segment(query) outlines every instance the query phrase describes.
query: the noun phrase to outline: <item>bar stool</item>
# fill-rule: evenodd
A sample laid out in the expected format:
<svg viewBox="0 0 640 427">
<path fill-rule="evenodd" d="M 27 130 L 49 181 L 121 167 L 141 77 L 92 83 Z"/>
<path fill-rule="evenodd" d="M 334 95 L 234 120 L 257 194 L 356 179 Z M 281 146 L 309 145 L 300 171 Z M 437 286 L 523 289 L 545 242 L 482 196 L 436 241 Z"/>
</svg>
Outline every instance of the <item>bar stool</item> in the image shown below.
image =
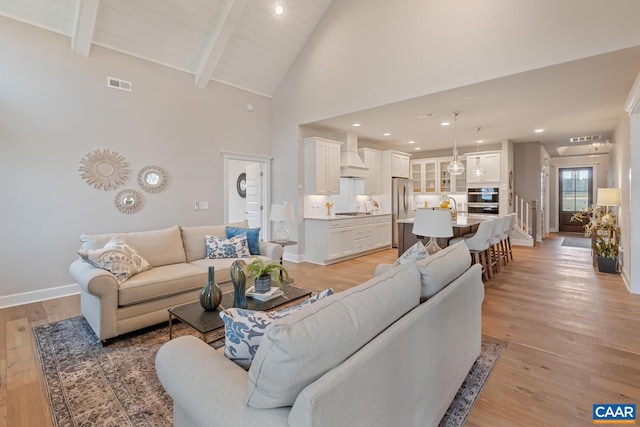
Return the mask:
<svg viewBox="0 0 640 427">
<path fill-rule="evenodd" d="M 511 261 L 513 261 L 513 254 L 511 242 L 510 238 L 510 234 L 511 232 L 515 227 L 517 219 L 517 215 L 516 213 L 512 213 L 508 216 L 510 216 L 510 223 L 509 232 L 506 239 L 507 249 L 508 256 L 509 256 Z"/>
<path fill-rule="evenodd" d="M 492 238 L 493 226 L 493 218 L 480 223 L 476 232 L 471 236 L 467 238 L 463 237 L 459 237 L 451 240 L 450 243 L 451 244 L 464 240 L 469 250 L 473 257 L 473 262 L 482 264 L 482 272 L 484 281 L 486 281 L 493 277 L 493 275 L 489 265 L 489 251 L 488 253 L 490 239 Z"/>
<path fill-rule="evenodd" d="M 502 234 L 501 239 L 499 244 L 500 254 L 500 259 L 504 262 L 505 268 L 508 264 L 509 260 L 509 252 L 507 242 L 510 233 L 511 227 L 511 221 L 512 213 L 503 217 L 503 223 Z"/>
<path fill-rule="evenodd" d="M 493 220 L 492 236 L 489 242 L 490 248 L 489 250 L 490 254 L 490 269 L 493 270 L 494 265 L 497 273 L 500 271 L 500 258 L 501 260 L 500 251 L 498 245 L 499 245 L 502 237 L 503 229 L 504 218 L 508 217 L 498 217 Z"/>
</svg>

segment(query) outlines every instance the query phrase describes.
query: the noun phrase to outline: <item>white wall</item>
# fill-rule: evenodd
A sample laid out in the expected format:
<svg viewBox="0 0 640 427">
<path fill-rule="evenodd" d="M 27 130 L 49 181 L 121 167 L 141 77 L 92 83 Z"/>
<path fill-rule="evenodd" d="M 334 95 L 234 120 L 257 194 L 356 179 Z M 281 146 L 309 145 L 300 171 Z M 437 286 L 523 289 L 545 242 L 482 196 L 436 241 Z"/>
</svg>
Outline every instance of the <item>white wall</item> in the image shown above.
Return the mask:
<svg viewBox="0 0 640 427">
<path fill-rule="evenodd" d="M 0 297 L 72 284 L 67 266 L 76 258 L 80 234 L 153 229 L 179 225 L 222 224 L 224 216 L 222 198 L 223 172 L 220 150 L 270 155 L 271 99 L 212 82 L 207 89 L 196 89 L 192 75 L 94 46 L 88 58 L 70 53 L 70 40 L 66 37 L 0 17 L 0 193 L 2 197 L 0 231 L 4 244 L 0 245 Z M 132 173 L 125 186 L 137 189 L 136 176 L 141 167 L 152 164 L 160 165 L 169 172 L 169 186 L 163 193 L 145 195 L 145 207 L 136 214 L 126 215 L 116 211 L 113 202 L 115 191 L 96 190 L 85 183 L 78 174 L 79 159 L 96 148 L 107 148 L 117 151 L 129 161 Z M 132 93 L 106 88 L 106 76 L 133 81 Z M 193 210 L 194 200 L 209 201 L 209 210 Z M 255 105 L 253 113 L 244 108 L 248 102 Z"/>
<path fill-rule="evenodd" d="M 621 195 L 620 206 L 616 209 L 618 217 L 618 222 L 621 228 L 621 237 L 620 248 L 622 253 L 621 262 L 622 274 L 628 279 L 631 275 L 632 266 L 630 254 L 631 247 L 630 242 L 631 218 L 630 197 L 630 183 L 629 179 L 630 171 L 630 150 L 631 146 L 630 141 L 630 119 L 626 115 L 617 126 L 612 139 L 612 148 L 610 151 L 610 169 L 607 186 L 620 188 Z M 640 293 L 640 286 L 638 286 L 636 293 Z"/>
<path fill-rule="evenodd" d="M 274 197 L 297 201 L 299 207 L 303 197 L 302 146 L 298 125 L 318 120 L 538 68 L 637 45 L 640 35 L 637 18 L 640 14 L 640 2 L 629 0 L 606 2 L 596 0 L 542 0 L 438 1 L 406 0 L 395 2 L 379 0 L 351 0 L 333 2 L 274 96 L 273 150 L 274 160 Z M 286 249 L 304 251 L 304 240 L 298 235 L 299 246 Z M 299 222 L 298 233 L 303 234 L 303 223 Z M 589 31 L 576 31 L 575 28 L 589 28 Z M 277 173 L 286 168 L 288 173 Z"/>
</svg>

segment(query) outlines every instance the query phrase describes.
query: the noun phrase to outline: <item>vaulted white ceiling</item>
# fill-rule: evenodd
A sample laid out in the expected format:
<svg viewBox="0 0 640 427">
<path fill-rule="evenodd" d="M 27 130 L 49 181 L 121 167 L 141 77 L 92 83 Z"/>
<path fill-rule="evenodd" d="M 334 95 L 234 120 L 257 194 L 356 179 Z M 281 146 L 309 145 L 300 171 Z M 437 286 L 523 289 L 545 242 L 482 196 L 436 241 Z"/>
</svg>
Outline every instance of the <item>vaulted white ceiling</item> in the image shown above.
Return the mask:
<svg viewBox="0 0 640 427">
<path fill-rule="evenodd" d="M 0 0 L 0 15 L 41 27 L 70 37 L 70 49 L 79 54 L 90 55 L 91 44 L 97 45 L 191 73 L 197 86 L 205 87 L 210 79 L 266 96 L 271 97 L 332 1 L 330 0 L 311 0 L 281 1 L 285 13 L 276 16 L 274 9 L 276 2 L 260 0 Z"/>
</svg>

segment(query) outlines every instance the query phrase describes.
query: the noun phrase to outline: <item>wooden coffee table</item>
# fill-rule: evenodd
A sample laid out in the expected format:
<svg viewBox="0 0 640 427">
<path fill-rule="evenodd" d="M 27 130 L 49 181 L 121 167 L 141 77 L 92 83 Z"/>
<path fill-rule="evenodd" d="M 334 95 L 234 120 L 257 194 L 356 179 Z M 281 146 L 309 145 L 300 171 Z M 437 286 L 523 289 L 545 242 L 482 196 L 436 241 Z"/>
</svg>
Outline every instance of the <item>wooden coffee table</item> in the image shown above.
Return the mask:
<svg viewBox="0 0 640 427">
<path fill-rule="evenodd" d="M 219 314 L 222 310 L 232 307 L 234 294 L 233 292 L 223 293 L 222 303 L 214 311 L 205 311 L 198 301 L 174 307 L 168 309 L 169 317 L 169 339 L 173 339 L 173 318 L 178 319 L 191 327 L 201 334 L 203 341 L 208 343 L 207 336 L 224 328 L 224 323 Z M 284 295 L 278 297 L 264 302 L 251 298 L 247 298 L 247 310 L 269 311 L 307 297 L 311 296 L 312 291 L 297 287 L 287 285 L 283 285 Z"/>
</svg>

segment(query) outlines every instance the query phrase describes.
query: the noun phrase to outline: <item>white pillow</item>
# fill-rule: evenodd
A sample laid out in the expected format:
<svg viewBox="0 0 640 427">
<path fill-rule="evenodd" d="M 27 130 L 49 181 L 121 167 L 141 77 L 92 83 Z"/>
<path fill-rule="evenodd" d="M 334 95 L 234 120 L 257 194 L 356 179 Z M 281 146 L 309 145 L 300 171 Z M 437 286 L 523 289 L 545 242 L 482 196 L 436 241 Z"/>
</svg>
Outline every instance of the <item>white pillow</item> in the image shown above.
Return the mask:
<svg viewBox="0 0 640 427">
<path fill-rule="evenodd" d="M 410 262 L 420 260 L 429 256 L 424 245 L 420 240 L 412 246 L 408 249 L 395 261 L 393 265 L 396 266 Z"/>
<path fill-rule="evenodd" d="M 311 297 L 300 304 L 278 311 L 264 312 L 234 308 L 230 308 L 220 312 L 220 316 L 223 320 L 225 325 L 225 345 L 224 352 L 225 356 L 245 369 L 249 369 L 265 332 L 266 328 L 275 320 L 286 317 L 290 314 L 303 308 L 317 301 L 333 294 L 333 290 L 330 288 Z"/>
<path fill-rule="evenodd" d="M 469 268 L 471 264 L 471 256 L 469 250 L 464 241 L 460 241 L 426 258 L 416 262 L 421 276 L 421 299 L 430 298 L 451 282 L 457 278 Z"/>
<path fill-rule="evenodd" d="M 78 250 L 78 253 L 83 260 L 88 262 L 98 268 L 104 269 L 112 273 L 116 278 L 119 285 L 132 276 L 141 272 L 151 269 L 151 265 L 134 249 L 128 245 L 119 236 L 113 236 L 105 245 L 102 249 Z"/>
<path fill-rule="evenodd" d="M 246 234 L 243 234 L 226 239 L 208 235 L 205 236 L 206 252 L 206 258 L 210 259 L 229 258 L 248 258 L 251 256 L 248 244 L 248 240 Z"/>
</svg>

